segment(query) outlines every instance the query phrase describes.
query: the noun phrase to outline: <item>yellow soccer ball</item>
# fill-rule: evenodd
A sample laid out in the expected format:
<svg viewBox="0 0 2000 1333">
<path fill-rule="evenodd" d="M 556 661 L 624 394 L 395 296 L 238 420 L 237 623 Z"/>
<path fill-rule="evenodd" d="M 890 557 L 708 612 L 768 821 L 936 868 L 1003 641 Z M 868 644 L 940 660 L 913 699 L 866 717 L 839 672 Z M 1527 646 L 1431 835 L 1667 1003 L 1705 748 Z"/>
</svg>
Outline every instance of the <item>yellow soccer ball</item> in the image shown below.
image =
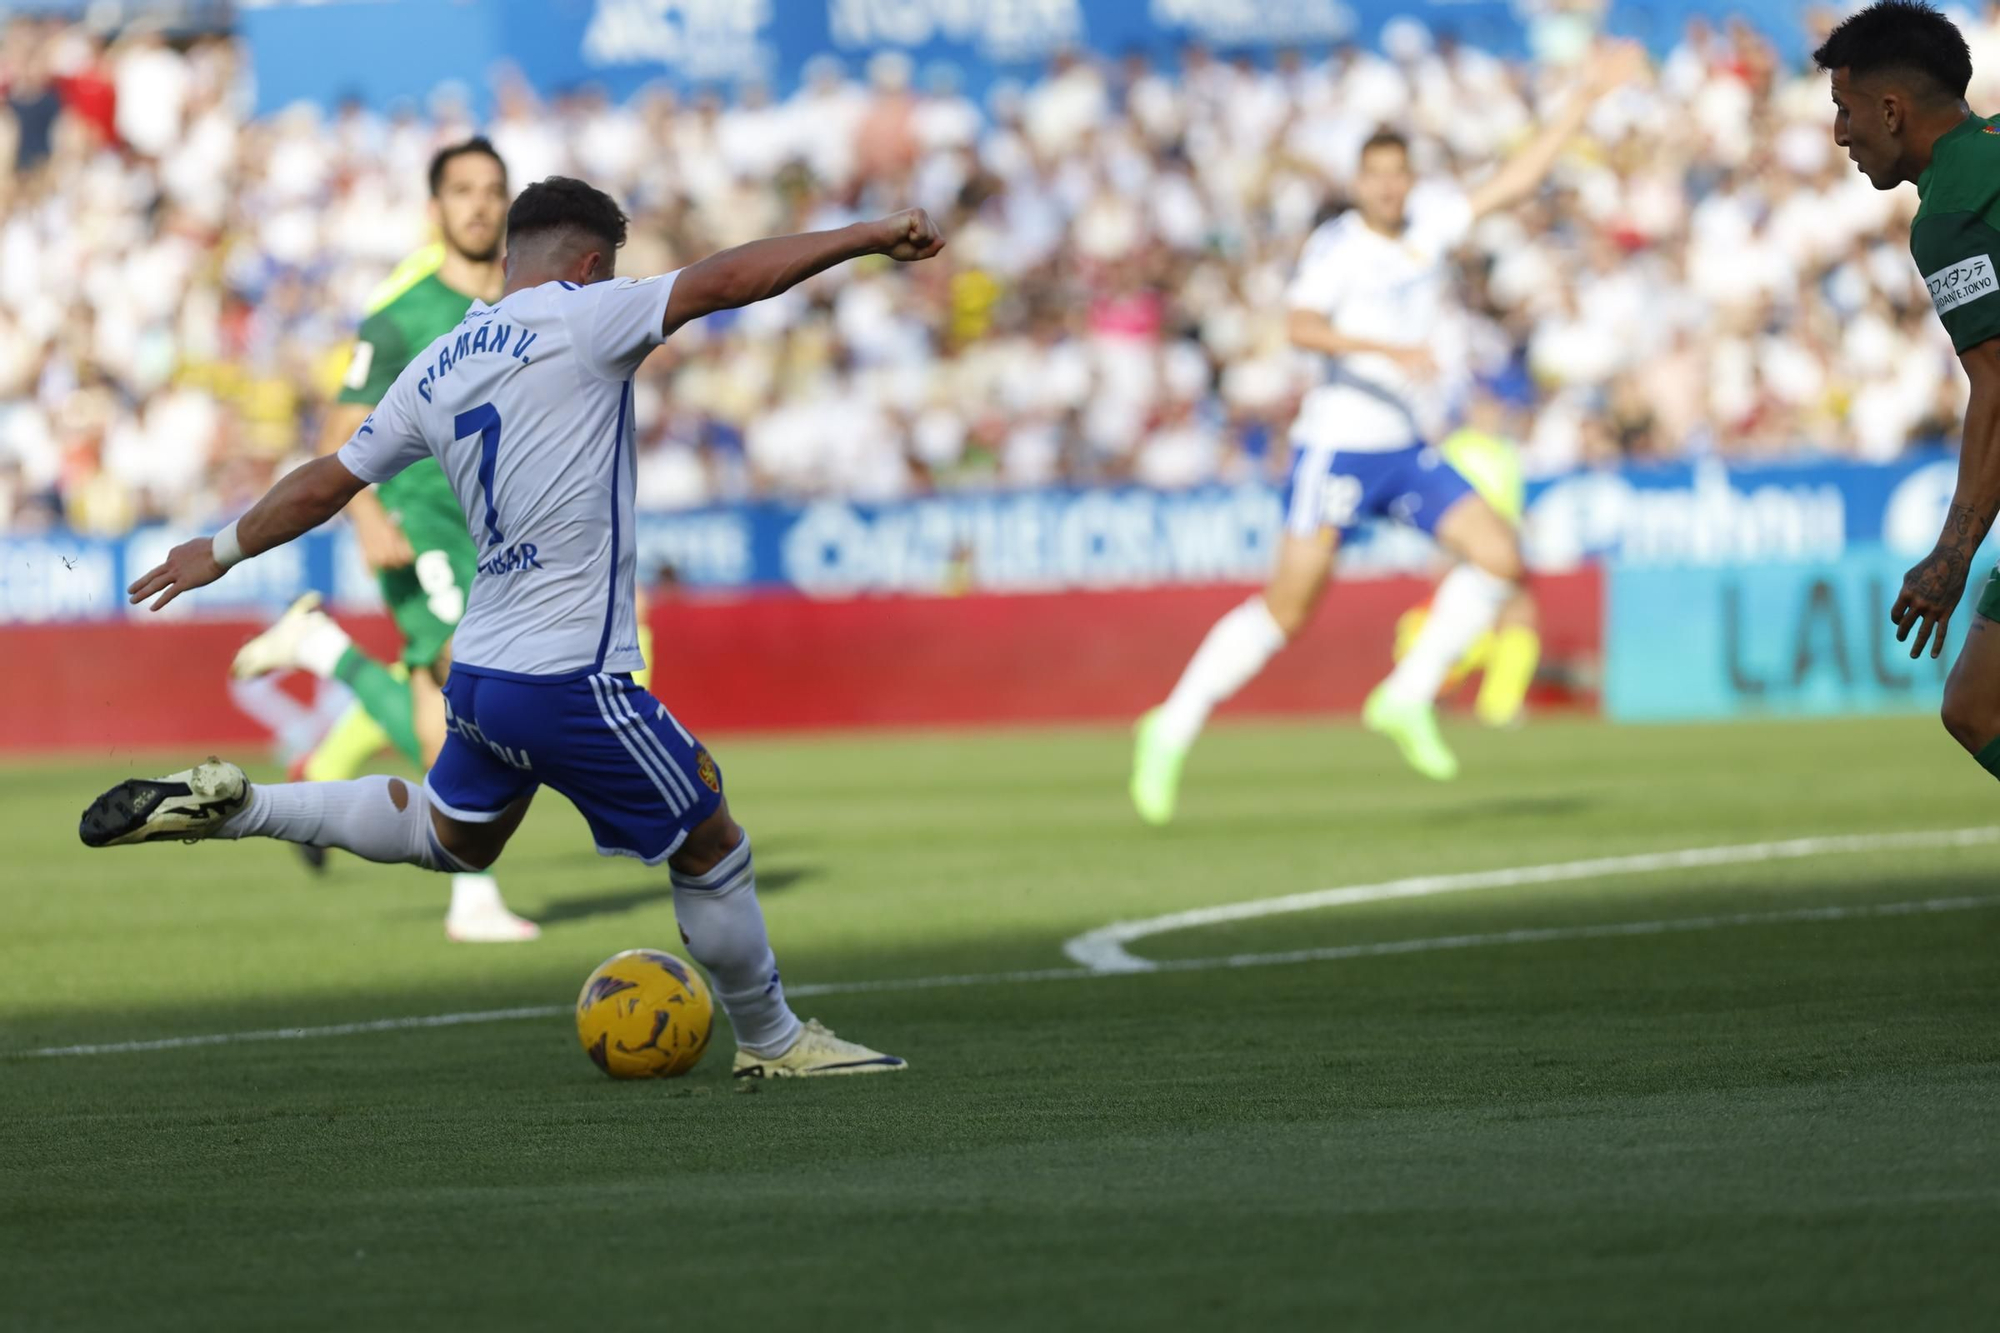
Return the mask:
<svg viewBox="0 0 2000 1333">
<path fill-rule="evenodd" d="M 587 980 L 577 1001 L 577 1031 L 584 1050 L 603 1072 L 615 1078 L 673 1077 L 687 1073 L 698 1064 L 710 1041 L 715 1006 L 701 974 L 675 955 L 652 949 L 633 949 L 618 953 L 598 967 Z"/>
</svg>

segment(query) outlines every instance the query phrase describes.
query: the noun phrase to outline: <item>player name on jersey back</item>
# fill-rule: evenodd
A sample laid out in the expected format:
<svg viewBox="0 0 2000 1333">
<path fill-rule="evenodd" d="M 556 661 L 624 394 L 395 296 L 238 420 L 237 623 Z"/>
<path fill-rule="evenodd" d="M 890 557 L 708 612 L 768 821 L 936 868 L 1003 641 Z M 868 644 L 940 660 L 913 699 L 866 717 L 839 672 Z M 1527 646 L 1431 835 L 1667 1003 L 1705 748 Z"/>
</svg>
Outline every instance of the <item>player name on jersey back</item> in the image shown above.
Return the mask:
<svg viewBox="0 0 2000 1333">
<path fill-rule="evenodd" d="M 427 402 L 433 400 L 432 386 L 468 357 L 490 352 L 510 356 L 525 365 L 532 364 L 528 354 L 538 336 L 532 329 L 512 325 L 496 320 L 482 320 L 475 329 L 461 329 L 433 346 L 431 350 L 435 357 L 416 384 L 416 390 Z M 466 320 L 473 319 L 470 311 Z"/>
<path fill-rule="evenodd" d="M 510 293 L 495 305 L 474 304 L 462 323 L 416 356 L 338 457 L 356 477 L 378 483 L 426 456 L 436 457 L 453 489 L 478 553 L 477 576 L 453 642 L 454 671 L 549 681 L 641 670 L 634 595 L 633 498 L 636 474 L 630 376 L 660 341 L 674 275 L 576 285 L 554 283 Z"/>
</svg>

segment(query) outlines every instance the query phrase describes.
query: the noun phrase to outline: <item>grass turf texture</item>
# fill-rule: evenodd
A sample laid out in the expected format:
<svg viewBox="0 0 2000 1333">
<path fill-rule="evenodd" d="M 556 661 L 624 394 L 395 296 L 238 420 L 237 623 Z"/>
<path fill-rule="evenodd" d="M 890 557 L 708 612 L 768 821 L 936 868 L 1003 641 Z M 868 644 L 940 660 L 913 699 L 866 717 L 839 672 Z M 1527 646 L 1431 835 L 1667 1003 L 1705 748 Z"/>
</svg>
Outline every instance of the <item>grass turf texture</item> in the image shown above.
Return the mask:
<svg viewBox="0 0 2000 1333">
<path fill-rule="evenodd" d="M 1980 1326 L 2000 1304 L 2000 1009 L 1994 989 L 2000 910 L 1981 910 L 1511 945 L 1283 966 L 814 998 L 800 1009 L 914 1061 L 910 1074 L 732 1090 L 727 1036 L 687 1080 L 618 1085 L 590 1067 L 566 1018 L 79 1058 L 0 1058 L 0 1324 L 8 1329 L 558 1327 L 633 1321 L 827 1328 L 1246 1327 L 1267 1321 L 1411 1328 Z M 1145 831 L 1124 806 L 1125 736 L 1092 731 L 721 746 L 734 806 L 753 834 L 773 935 L 792 984 L 1062 967 L 1061 941 L 1111 920 L 1404 875 L 1803 836 L 2000 824 L 1993 785 L 1924 721 L 1654 730 L 1559 722 L 1508 735 L 1457 733 L 1468 775 L 1445 788 L 1405 775 L 1379 741 L 1344 728 L 1292 725 L 1219 728 L 1191 761 L 1180 823 Z M 442 938 L 443 880 L 343 859 L 313 882 L 278 843 L 83 851 L 72 830 L 88 797 L 134 768 L 123 762 L 0 772 L 0 1050 L 569 1002 L 589 969 L 618 948 L 676 942 L 665 874 L 593 857 L 580 819 L 546 797 L 499 868 L 509 899 L 548 927 L 535 946 L 455 947 Z M 1162 935 L 1134 948 L 1160 960 L 1499 930 L 1995 894 L 1990 847 L 1787 861 L 1371 903 Z"/>
</svg>

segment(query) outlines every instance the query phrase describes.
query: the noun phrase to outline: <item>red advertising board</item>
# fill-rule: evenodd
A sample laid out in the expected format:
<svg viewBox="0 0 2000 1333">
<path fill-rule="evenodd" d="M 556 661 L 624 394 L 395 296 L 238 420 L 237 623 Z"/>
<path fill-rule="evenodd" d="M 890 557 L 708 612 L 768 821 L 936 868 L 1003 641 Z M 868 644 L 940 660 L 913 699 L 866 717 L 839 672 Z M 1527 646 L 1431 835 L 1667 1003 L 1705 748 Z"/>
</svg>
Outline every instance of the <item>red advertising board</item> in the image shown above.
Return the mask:
<svg viewBox="0 0 2000 1333">
<path fill-rule="evenodd" d="M 788 596 L 662 602 L 654 608 L 655 690 L 692 727 L 717 732 L 1127 720 L 1163 698 L 1210 624 L 1252 590 L 1214 587 L 1094 593 L 816 601 Z M 15 752 L 261 743 L 265 728 L 232 704 L 224 676 L 233 651 L 259 626 L 239 621 L 145 621 L 0 626 L 7 687 L 0 695 L 0 749 Z M 1228 708 L 1242 714 L 1351 713 L 1388 668 L 1395 620 L 1430 591 L 1417 579 L 1337 583 L 1309 627 Z M 1590 570 L 1538 579 L 1546 662 L 1574 679 L 1594 681 L 1603 621 L 1600 576 Z M 388 651 L 394 632 L 382 617 L 355 617 L 346 623 L 366 646 Z M 1594 704 L 1594 698 L 1576 691 L 1542 691 L 1542 703 Z"/>
</svg>

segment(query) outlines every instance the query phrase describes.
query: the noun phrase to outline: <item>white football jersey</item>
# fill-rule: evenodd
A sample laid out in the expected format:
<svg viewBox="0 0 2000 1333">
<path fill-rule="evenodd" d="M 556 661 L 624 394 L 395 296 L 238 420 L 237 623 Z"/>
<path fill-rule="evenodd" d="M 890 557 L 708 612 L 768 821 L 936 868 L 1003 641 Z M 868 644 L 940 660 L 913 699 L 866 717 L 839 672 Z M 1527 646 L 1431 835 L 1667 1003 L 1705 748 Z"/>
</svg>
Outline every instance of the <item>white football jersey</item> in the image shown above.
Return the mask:
<svg viewBox="0 0 2000 1333">
<path fill-rule="evenodd" d="M 510 294 L 491 306 L 476 302 L 461 324 L 413 359 L 337 457 L 357 478 L 377 484 L 429 454 L 439 461 L 463 510 L 478 556 L 478 571 L 453 643 L 453 671 L 550 681 L 642 670 L 635 605 L 634 489 L 636 480 L 631 376 L 662 338 L 665 312 L 676 274 L 578 285 L 554 282 Z"/>
<path fill-rule="evenodd" d="M 1450 256 L 1468 234 L 1474 217 L 1467 196 L 1453 188 L 1430 186 L 1411 192 L 1403 235 L 1387 238 L 1367 227 L 1358 211 L 1350 211 L 1319 226 L 1308 239 L 1287 297 L 1288 307 L 1325 315 L 1339 334 L 1390 346 L 1427 348 L 1440 367 L 1436 379 L 1412 379 L 1396 362 L 1377 354 L 1314 358 L 1321 363 L 1321 382 L 1305 395 L 1294 431 L 1294 441 L 1303 446 L 1354 451 L 1381 451 L 1439 439 L 1465 383 L 1464 331 L 1450 296 Z"/>
</svg>

